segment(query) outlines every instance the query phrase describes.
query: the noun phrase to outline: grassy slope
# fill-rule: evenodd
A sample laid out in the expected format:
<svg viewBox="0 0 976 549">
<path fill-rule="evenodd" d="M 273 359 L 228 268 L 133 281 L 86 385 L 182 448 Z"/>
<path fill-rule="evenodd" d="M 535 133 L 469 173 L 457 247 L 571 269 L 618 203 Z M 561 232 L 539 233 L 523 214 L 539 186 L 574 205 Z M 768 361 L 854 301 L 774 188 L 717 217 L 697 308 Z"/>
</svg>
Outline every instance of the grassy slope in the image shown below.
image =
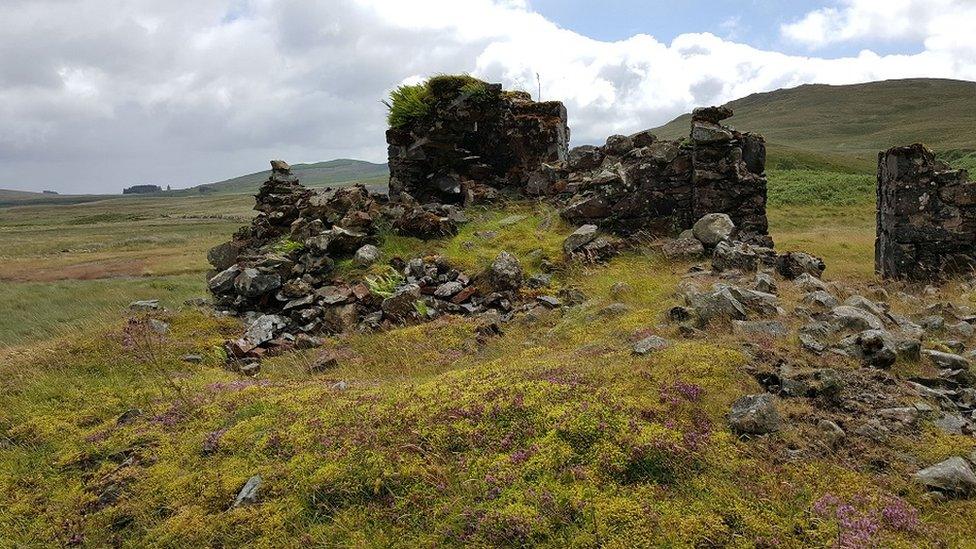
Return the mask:
<svg viewBox="0 0 976 549">
<path fill-rule="evenodd" d="M 881 513 L 896 494 L 921 510 L 922 527 L 907 532 L 881 520 L 878 541 L 886 547 L 917 547 L 971 540 L 976 510 L 971 502 L 930 503 L 908 480 L 909 470 L 852 470 L 838 454 L 791 461 L 787 448 L 803 447 L 817 436 L 800 429 L 750 441 L 735 440 L 724 427 L 724 414 L 734 397 L 759 389 L 742 368 L 746 363 L 733 337 L 719 329 L 706 340 L 684 340 L 666 352 L 638 359 L 629 353 L 630 340 L 652 331 L 679 340 L 673 326 L 657 325 L 687 264 L 666 262 L 652 252 L 623 255 L 606 266 L 568 268 L 558 273 L 556 285 L 580 287 L 591 299 L 582 309 L 506 326 L 506 334 L 479 347 L 470 320 L 448 319 L 378 335 L 355 335 L 331 341 L 344 357 L 339 368 L 317 376 L 306 373 L 313 353 L 295 353 L 265 361 L 260 380 L 243 381 L 221 368 L 213 347 L 240 329 L 235 322 L 186 309 L 167 317 L 173 327 L 164 340 L 126 347 L 121 320 L 11 351 L 0 368 L 0 529 L 11 544 L 53 544 L 84 540 L 87 545 L 184 546 L 410 546 L 546 544 L 552 546 L 716 546 L 778 543 L 783 546 L 826 546 L 837 540 L 838 522 L 811 514 L 812 503 L 829 493 L 867 513 Z M 559 259 L 561 239 L 570 231 L 547 208 L 513 205 L 505 211 L 470 212 L 473 220 L 458 237 L 433 243 L 394 237 L 382 243 L 386 253 L 444 252 L 455 263 L 475 268 L 499 249 L 513 250 L 534 270 L 541 257 Z M 931 432 L 920 439 L 894 441 L 900 452 L 924 463 L 970 451 L 972 439 Z M 262 474 L 261 505 L 227 511 L 246 478 Z M 594 315 L 601 306 L 623 300 L 631 311 L 610 321 Z M 798 422 L 816 412 L 800 400 L 784 402 L 784 412 Z M 118 426 L 115 418 L 132 407 L 143 411 L 130 425 Z M 204 354 L 202 365 L 186 365 L 177 358 L 188 351 Z M 498 221 L 514 213 L 528 216 L 520 224 L 503 226 Z M 617 281 L 631 285 L 630 293 L 611 295 Z M 343 392 L 330 386 L 341 379 L 350 385 Z M 497 231 L 487 242 L 475 234 Z"/>
<path fill-rule="evenodd" d="M 976 134 L 972 130 L 976 125 L 976 83 L 950 80 L 912 79 L 843 86 L 811 85 L 748 96 L 728 103 L 737 113 L 729 122 L 738 128 L 763 134 L 770 144 L 771 161 L 778 156 L 788 159 L 799 151 L 818 153 L 835 162 L 846 163 L 870 173 L 875 165 L 877 152 L 893 146 L 922 142 L 939 151 L 976 151 Z M 687 114 L 653 131 L 662 137 L 675 138 L 687 135 L 690 118 Z"/>
</svg>

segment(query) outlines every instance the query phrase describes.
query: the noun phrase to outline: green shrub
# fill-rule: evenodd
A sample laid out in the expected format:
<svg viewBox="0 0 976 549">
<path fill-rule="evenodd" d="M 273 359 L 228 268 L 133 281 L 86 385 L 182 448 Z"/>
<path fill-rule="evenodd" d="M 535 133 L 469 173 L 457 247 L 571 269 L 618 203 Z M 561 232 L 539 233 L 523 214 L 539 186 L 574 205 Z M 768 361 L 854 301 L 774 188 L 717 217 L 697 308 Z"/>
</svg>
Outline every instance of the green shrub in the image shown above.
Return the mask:
<svg viewBox="0 0 976 549">
<path fill-rule="evenodd" d="M 488 84 L 478 79 L 465 74 L 453 75 L 444 74 L 434 76 L 420 84 L 400 86 L 390 93 L 390 100 L 384 102 L 388 109 L 388 122 L 391 127 L 401 127 L 419 118 L 426 116 L 430 111 L 431 105 L 439 98 L 451 98 L 463 95 L 477 101 L 485 99 L 488 95 Z"/>
<path fill-rule="evenodd" d="M 487 83 L 471 76 L 466 74 L 459 74 L 455 75 L 445 74 L 441 74 L 432 77 L 425 83 L 431 95 L 435 97 L 452 97 L 459 94 L 476 95 L 482 95 L 486 93 L 488 88 Z"/>
<path fill-rule="evenodd" d="M 416 85 L 401 85 L 390 93 L 390 102 L 384 102 L 389 110 L 388 117 L 388 122 L 391 127 L 401 127 L 418 118 L 425 116 L 429 112 L 430 106 L 429 100 L 430 94 L 427 84 L 418 84 Z"/>
<path fill-rule="evenodd" d="M 370 276 L 365 277 L 365 282 L 370 291 L 374 294 L 381 297 L 386 298 L 392 297 L 397 287 L 403 283 L 403 276 L 391 267 L 386 274 Z"/>
<path fill-rule="evenodd" d="M 869 203 L 875 200 L 875 178 L 870 175 L 847 174 L 823 171 L 801 170 L 772 170 L 767 171 L 768 177 L 768 205 L 773 207 L 786 205 L 803 206 L 819 205 L 824 206 L 846 206 Z"/>
</svg>

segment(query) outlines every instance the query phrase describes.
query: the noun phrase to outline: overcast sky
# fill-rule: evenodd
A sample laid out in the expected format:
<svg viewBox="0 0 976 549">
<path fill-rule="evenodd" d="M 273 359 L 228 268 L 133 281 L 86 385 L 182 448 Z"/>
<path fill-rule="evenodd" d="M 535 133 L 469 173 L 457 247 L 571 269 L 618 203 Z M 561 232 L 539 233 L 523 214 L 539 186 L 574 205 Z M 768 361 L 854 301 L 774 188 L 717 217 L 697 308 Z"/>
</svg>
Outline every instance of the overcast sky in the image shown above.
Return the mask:
<svg viewBox="0 0 976 549">
<path fill-rule="evenodd" d="M 567 104 L 575 144 L 602 141 L 605 136 L 657 126 L 698 105 L 719 104 L 751 93 L 808 83 L 842 84 L 903 77 L 942 77 L 976 80 L 976 0 L 715 0 L 647 1 L 623 0 L 0 0 L 0 188 L 70 192 L 119 192 L 122 186 L 144 183 L 185 187 L 265 169 L 271 157 L 298 163 L 343 157 L 385 162 L 385 109 L 380 102 L 393 86 L 439 72 L 463 72 L 536 94 L 536 73 L 540 73 L 543 99 L 561 99 Z"/>
</svg>

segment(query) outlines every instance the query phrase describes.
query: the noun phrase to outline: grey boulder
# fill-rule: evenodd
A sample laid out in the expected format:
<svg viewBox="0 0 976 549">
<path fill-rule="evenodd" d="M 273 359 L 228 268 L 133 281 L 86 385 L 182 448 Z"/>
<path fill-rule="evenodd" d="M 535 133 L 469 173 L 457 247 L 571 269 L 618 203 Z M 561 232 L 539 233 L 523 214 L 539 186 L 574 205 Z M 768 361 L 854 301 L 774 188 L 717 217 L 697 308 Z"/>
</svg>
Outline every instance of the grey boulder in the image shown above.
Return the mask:
<svg viewBox="0 0 976 549">
<path fill-rule="evenodd" d="M 728 418 L 730 426 L 734 432 L 741 434 L 752 434 L 757 435 L 771 433 L 779 430 L 782 420 L 775 404 L 775 398 L 769 393 L 743 396 L 733 403 Z"/>
<path fill-rule="evenodd" d="M 976 475 L 966 460 L 962 457 L 954 456 L 944 461 L 921 470 L 914 475 L 915 479 L 930 490 L 939 492 L 945 495 L 955 497 L 969 497 L 976 492 Z"/>
<path fill-rule="evenodd" d="M 523 284 L 524 278 L 524 272 L 518 259 L 513 255 L 507 251 L 503 251 L 498 255 L 489 268 L 487 275 L 489 284 L 497 291 L 513 291 L 518 289 Z"/>
<path fill-rule="evenodd" d="M 712 213 L 704 216 L 695 223 L 692 229 L 694 236 L 706 246 L 712 246 L 716 245 L 720 242 L 730 238 L 735 228 L 734 224 L 729 216 L 723 213 Z"/>
<path fill-rule="evenodd" d="M 581 248 L 595 239 L 597 235 L 598 227 L 592 224 L 587 224 L 578 228 L 565 239 L 563 243 L 563 249 L 566 254 L 570 255 L 576 252 Z"/>
</svg>

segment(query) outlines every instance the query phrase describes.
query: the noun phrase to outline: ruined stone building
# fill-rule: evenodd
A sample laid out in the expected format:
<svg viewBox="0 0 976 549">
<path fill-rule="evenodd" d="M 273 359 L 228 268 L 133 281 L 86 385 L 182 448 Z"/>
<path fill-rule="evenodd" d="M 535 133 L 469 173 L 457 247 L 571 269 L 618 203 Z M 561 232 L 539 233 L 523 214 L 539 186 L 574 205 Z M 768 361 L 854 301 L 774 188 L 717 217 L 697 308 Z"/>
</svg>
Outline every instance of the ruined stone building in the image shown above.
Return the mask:
<svg viewBox="0 0 976 549">
<path fill-rule="evenodd" d="M 404 192 L 423 203 L 432 202 L 463 204 L 492 198 L 498 189 L 524 187 L 532 173 L 545 163 L 558 162 L 566 159 L 569 134 L 566 109 L 561 102 L 534 102 L 525 92 L 505 92 L 498 84 L 487 84 L 475 94 L 458 87 L 444 86 L 432 90 L 434 98 L 430 112 L 401 127 L 390 128 L 385 135 L 389 146 L 390 196 L 395 200 Z"/>
<path fill-rule="evenodd" d="M 884 278 L 915 280 L 933 280 L 959 274 L 971 273 L 976 267 L 976 182 L 969 181 L 966 170 L 954 170 L 936 158 L 923 144 L 892 148 L 879 154 L 877 181 L 877 214 L 876 271 Z"/>
<path fill-rule="evenodd" d="M 499 85 L 488 85 L 486 92 L 471 96 L 456 88 L 435 90 L 435 101 L 428 114 L 388 131 L 391 199 L 405 194 L 421 202 L 471 203 L 486 200 L 507 189 L 531 196 L 558 196 L 563 198 L 562 217 L 575 224 L 591 223 L 623 235 L 639 231 L 670 233 L 686 229 L 706 213 L 727 213 L 739 228 L 739 238 L 770 246 L 766 214 L 765 144 L 761 136 L 738 132 L 720 124 L 733 113 L 723 107 L 696 110 L 688 140 L 679 141 L 658 140 L 649 131 L 629 136 L 611 136 L 603 147 L 585 146 L 568 151 L 569 132 L 566 109 L 560 102 L 535 102 L 524 92 L 504 92 Z"/>
</svg>

